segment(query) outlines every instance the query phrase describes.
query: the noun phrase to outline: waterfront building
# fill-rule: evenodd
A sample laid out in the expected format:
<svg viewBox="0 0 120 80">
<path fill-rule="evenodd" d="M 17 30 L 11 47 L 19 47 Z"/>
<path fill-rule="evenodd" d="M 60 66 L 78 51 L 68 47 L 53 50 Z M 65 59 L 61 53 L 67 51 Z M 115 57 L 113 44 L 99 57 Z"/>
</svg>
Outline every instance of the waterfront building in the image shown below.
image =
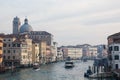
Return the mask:
<svg viewBox="0 0 120 80">
<path fill-rule="evenodd" d="M 63 56 L 63 60 L 66 60 L 68 57 L 68 51 L 66 47 L 64 46 L 60 47 L 62 50 Z"/>
<path fill-rule="evenodd" d="M 40 62 L 41 64 L 45 64 L 49 61 L 46 59 L 50 58 L 48 57 L 49 53 L 47 51 L 47 46 L 46 41 L 41 41 L 39 44 L 39 49 L 40 53 L 39 51 L 40 55 Z M 49 50 L 49 52 L 50 52 L 50 51 Z"/>
<path fill-rule="evenodd" d="M 88 58 L 91 59 L 95 59 L 97 56 L 97 47 L 92 46 L 88 48 Z"/>
<path fill-rule="evenodd" d="M 116 33 L 112 35 L 108 36 L 107 40 L 108 38 L 108 49 L 109 47 L 108 52 L 109 66 L 112 71 L 115 70 L 116 70 L 120 69 L 120 62 L 119 64 L 120 58 L 120 32 L 118 33 Z M 120 73 L 120 72 L 119 71 L 119 73 Z"/>
<path fill-rule="evenodd" d="M 32 63 L 40 63 L 40 57 L 39 54 L 40 56 L 39 47 L 39 43 L 34 41 L 32 43 Z"/>
<path fill-rule="evenodd" d="M 119 54 L 120 50 L 120 43 L 113 43 L 109 45 L 109 51 L 111 55 L 112 61 L 111 59 L 111 64 L 112 70 L 116 70 L 120 69 L 120 61 L 119 63 L 120 59 L 120 52 Z"/>
<path fill-rule="evenodd" d="M 58 47 L 57 50 L 57 61 L 62 61 L 63 59 L 63 53 L 62 48 Z"/>
<path fill-rule="evenodd" d="M 3 56 L 3 39 L 4 38 L 0 37 L 0 66 L 2 66 Z"/>
<path fill-rule="evenodd" d="M 68 50 L 68 56 L 73 59 L 80 59 L 82 56 L 82 48 L 67 48 Z"/>
<path fill-rule="evenodd" d="M 19 34 L 19 31 L 21 23 L 19 18 L 17 17 L 16 16 L 13 20 L 13 34 Z"/>
<path fill-rule="evenodd" d="M 52 58 L 52 62 L 55 62 L 57 58 L 57 49 L 58 43 L 57 42 L 53 42 L 53 45 L 51 49 L 53 50 L 51 50 L 52 52 L 52 56 L 53 54 Z"/>
<path fill-rule="evenodd" d="M 84 44 L 82 45 L 78 45 L 75 47 L 82 48 L 82 59 L 87 58 L 88 58 L 89 54 L 88 55 L 89 50 L 89 46 L 90 47 L 92 46 L 88 44 Z"/>
<path fill-rule="evenodd" d="M 0 36 L 4 37 L 3 38 L 3 62 L 5 66 L 11 66 L 13 62 L 15 63 L 19 62 L 18 61 L 16 57 L 17 56 L 19 56 L 13 53 L 12 45 L 14 44 L 12 44 L 16 39 L 17 38 L 13 35 L 9 35 L 1 34 Z M 16 59 L 16 60 L 15 61 L 15 59 Z"/>
<path fill-rule="evenodd" d="M 62 47 L 64 55 L 65 54 L 66 54 L 66 58 L 69 57 L 71 58 L 69 59 L 80 59 L 82 56 L 82 48 L 80 48 L 73 46 L 65 46 L 67 47 Z"/>
<path fill-rule="evenodd" d="M 32 39 L 29 39 L 28 35 L 20 35 L 18 39 L 17 37 L 18 41 L 20 41 L 21 42 L 20 47 L 20 65 L 23 66 L 29 66 L 33 64 L 32 61 Z"/>
<path fill-rule="evenodd" d="M 6 67 L 9 67 L 13 65 L 14 66 L 18 66 L 16 67 L 23 66 L 27 66 L 32 64 L 32 40 L 27 37 L 29 36 L 25 35 L 19 35 L 17 38 L 15 35 L 9 34 L 11 35 L 0 35 L 3 36 L 3 44 L 4 42 L 3 47 L 3 62 Z"/>
</svg>

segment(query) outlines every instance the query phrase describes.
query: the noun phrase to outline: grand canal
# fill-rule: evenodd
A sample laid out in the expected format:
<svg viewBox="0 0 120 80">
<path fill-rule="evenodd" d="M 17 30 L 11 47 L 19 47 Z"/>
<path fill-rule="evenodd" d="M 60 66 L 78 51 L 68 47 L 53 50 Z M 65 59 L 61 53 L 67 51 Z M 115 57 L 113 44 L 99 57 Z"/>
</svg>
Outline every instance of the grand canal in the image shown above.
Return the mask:
<svg viewBox="0 0 120 80">
<path fill-rule="evenodd" d="M 93 61 L 82 62 L 80 61 L 75 61 L 75 67 L 71 69 L 65 69 L 64 66 L 64 62 L 52 63 L 53 64 L 42 65 L 39 71 L 36 71 L 31 68 L 27 69 L 23 69 L 17 72 L 12 75 L 11 74 L 11 73 L 0 74 L 0 80 L 90 80 L 86 78 L 84 78 L 84 73 L 88 68 L 88 66 L 92 66 L 93 62 Z"/>
</svg>

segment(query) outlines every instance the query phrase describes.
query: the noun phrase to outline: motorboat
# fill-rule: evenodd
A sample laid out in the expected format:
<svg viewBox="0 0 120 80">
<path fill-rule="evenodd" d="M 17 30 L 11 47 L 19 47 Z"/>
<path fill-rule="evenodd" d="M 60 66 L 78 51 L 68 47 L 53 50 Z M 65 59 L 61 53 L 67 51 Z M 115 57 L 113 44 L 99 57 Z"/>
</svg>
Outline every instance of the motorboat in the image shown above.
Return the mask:
<svg viewBox="0 0 120 80">
<path fill-rule="evenodd" d="M 74 67 L 74 62 L 72 61 L 66 61 L 65 64 L 65 68 L 70 68 Z"/>
<path fill-rule="evenodd" d="M 38 70 L 40 69 L 40 67 L 39 63 L 34 63 L 33 65 L 33 69 Z"/>
<path fill-rule="evenodd" d="M 93 74 L 90 66 L 89 67 L 86 73 L 84 73 L 84 77 L 88 77 L 87 78 L 91 75 Z"/>
<path fill-rule="evenodd" d="M 35 69 L 35 71 L 39 71 L 40 70 L 40 66 L 39 68 Z"/>
</svg>

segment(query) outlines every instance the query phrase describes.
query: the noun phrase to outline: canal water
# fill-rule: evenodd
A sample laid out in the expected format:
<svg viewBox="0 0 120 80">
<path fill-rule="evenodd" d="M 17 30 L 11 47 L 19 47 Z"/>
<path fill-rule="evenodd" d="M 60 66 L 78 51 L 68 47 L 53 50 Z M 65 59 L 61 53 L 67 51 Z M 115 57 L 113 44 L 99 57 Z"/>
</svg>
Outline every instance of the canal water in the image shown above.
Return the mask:
<svg viewBox="0 0 120 80">
<path fill-rule="evenodd" d="M 70 69 L 65 69 L 64 66 L 64 62 L 53 63 L 51 64 L 43 65 L 41 66 L 39 71 L 36 71 L 31 68 L 27 69 L 23 69 L 17 72 L 12 75 L 11 74 L 11 73 L 0 74 L 0 80 L 90 80 L 86 78 L 84 78 L 84 71 L 85 73 L 88 68 L 88 66 L 92 66 L 93 62 L 93 61 L 82 62 L 80 61 L 74 61 L 75 63 L 75 67 Z M 93 80 L 97 80 L 99 79 L 95 79 Z M 94 79 L 89 79 L 92 80 Z"/>
</svg>

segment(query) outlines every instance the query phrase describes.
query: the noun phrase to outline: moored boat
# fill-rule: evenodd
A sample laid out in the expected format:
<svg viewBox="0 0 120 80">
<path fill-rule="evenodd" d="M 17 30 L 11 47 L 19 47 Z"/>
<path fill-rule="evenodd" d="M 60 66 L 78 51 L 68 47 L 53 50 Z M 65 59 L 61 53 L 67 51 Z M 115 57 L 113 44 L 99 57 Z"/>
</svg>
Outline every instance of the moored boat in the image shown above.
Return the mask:
<svg viewBox="0 0 120 80">
<path fill-rule="evenodd" d="M 88 77 L 93 74 L 90 66 L 89 67 L 86 73 L 84 73 L 84 77 Z"/>
<path fill-rule="evenodd" d="M 33 65 L 33 69 L 40 69 L 40 65 L 38 63 L 34 63 Z"/>
</svg>

